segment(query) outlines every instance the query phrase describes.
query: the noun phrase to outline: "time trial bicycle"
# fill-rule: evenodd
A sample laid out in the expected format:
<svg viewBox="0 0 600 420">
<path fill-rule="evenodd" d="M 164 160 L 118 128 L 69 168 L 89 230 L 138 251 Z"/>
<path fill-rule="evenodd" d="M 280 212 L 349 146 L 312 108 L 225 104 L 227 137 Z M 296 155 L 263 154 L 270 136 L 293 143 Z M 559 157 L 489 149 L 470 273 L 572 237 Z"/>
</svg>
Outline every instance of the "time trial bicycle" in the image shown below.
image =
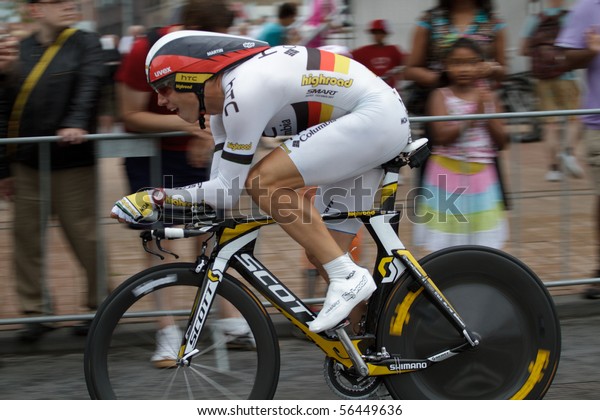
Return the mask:
<svg viewBox="0 0 600 420">
<path fill-rule="evenodd" d="M 280 350 L 273 322 L 258 296 L 262 296 L 325 353 L 324 372 L 326 381 L 338 396 L 346 398 L 376 398 L 384 387 L 393 399 L 535 399 L 543 397 L 553 381 L 560 358 L 560 327 L 551 296 L 536 274 L 518 259 L 502 251 L 480 246 L 459 246 L 438 251 L 417 261 L 398 237 L 400 213 L 394 209 L 399 168 L 404 165 L 419 166 L 428 153 L 425 138 L 411 142 L 395 160 L 386 165 L 379 209 L 322 216 L 326 219 L 359 218 L 378 247 L 373 275 L 378 287 L 368 302 L 358 333 L 348 333 L 347 322 L 323 333 L 312 333 L 307 326 L 317 315 L 253 254 L 260 228 L 276 223 L 267 217 L 240 220 L 195 214 L 192 208 L 184 226 L 143 231 L 144 248 L 152 239 L 164 251 L 159 241 L 212 234 L 213 251 L 201 253 L 195 262 L 166 264 L 152 267 L 126 280 L 101 305 L 89 329 L 83 365 L 89 394 L 93 399 L 269 399 L 275 396 L 280 370 Z M 155 369 L 149 361 L 154 350 L 157 325 L 166 319 L 179 326 L 182 334 L 173 345 L 172 369 Z M 247 323 L 252 349 L 247 351 L 232 350 L 229 336 L 220 327 L 219 307 L 232 304 Z"/>
</svg>

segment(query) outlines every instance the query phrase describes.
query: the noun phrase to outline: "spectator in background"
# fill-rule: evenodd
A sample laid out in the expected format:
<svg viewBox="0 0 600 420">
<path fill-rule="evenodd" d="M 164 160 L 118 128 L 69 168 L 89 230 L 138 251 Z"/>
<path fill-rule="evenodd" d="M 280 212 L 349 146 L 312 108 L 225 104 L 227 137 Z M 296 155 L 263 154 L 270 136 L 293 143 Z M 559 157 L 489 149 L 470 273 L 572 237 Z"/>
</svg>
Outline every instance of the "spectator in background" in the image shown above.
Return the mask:
<svg viewBox="0 0 600 420">
<path fill-rule="evenodd" d="M 450 246 L 473 244 L 501 248 L 508 235 L 508 225 L 504 209 L 504 203 L 494 160 L 498 151 L 508 143 L 503 121 L 497 119 L 463 121 L 439 121 L 431 123 L 433 150 L 424 174 L 423 186 L 426 192 L 417 203 L 417 213 L 423 222 L 415 224 L 414 244 L 425 247 L 429 253 Z M 483 53 L 476 41 L 466 38 L 459 38 L 449 50 L 440 82 L 442 86 L 433 91 L 429 98 L 427 109 L 427 115 L 438 116 L 491 113 L 502 112 L 502 105 L 489 86 L 480 83 L 481 73 L 478 66 L 483 65 Z M 460 194 L 457 199 L 453 199 L 459 190 Z"/>
<path fill-rule="evenodd" d="M 331 29 L 336 27 L 332 21 L 332 16 L 335 11 L 336 7 L 334 0 L 312 0 L 311 5 L 311 11 L 307 21 L 308 26 L 311 28 L 311 37 L 306 44 L 307 47 L 316 48 L 324 45 L 324 40 L 328 31 Z"/>
<path fill-rule="evenodd" d="M 415 83 L 406 87 L 402 97 L 410 115 L 424 115 L 429 93 L 439 85 L 442 72 L 444 67 L 443 60 L 451 46 L 460 38 L 469 38 L 475 40 L 482 51 L 484 61 L 477 67 L 480 73 L 478 77 L 479 83 L 495 88 L 500 80 L 504 79 L 506 58 L 505 23 L 495 14 L 491 0 L 438 0 L 436 6 L 424 12 L 418 21 L 414 32 L 411 50 L 404 72 L 404 78 Z M 424 125 L 424 135 L 430 139 L 429 148 L 436 143 L 434 136 L 429 130 L 429 125 Z M 423 174 L 427 165 L 427 160 L 417 174 L 417 186 L 421 186 Z M 420 188 L 414 188 L 412 194 L 418 195 L 422 192 Z M 496 170 L 501 167 L 496 157 Z M 498 176 L 502 187 L 502 177 Z"/>
<path fill-rule="evenodd" d="M 298 32 L 294 29 L 289 27 L 295 22 L 298 12 L 296 3 L 283 3 L 278 7 L 277 20 L 278 21 L 265 23 L 257 38 L 268 43 L 272 46 L 285 45 L 285 44 L 292 45 L 297 44 L 300 40 Z"/>
<path fill-rule="evenodd" d="M 246 31 L 247 31 L 248 38 L 249 37 L 257 39 L 263 27 L 268 21 L 268 16 L 263 15 L 258 18 L 254 20 L 250 20 Z"/>
<path fill-rule="evenodd" d="M 409 111 L 413 114 L 421 114 L 427 100 L 428 93 L 434 88 L 438 86 L 443 65 L 442 61 L 449 47 L 459 38 L 463 37 L 475 39 L 483 51 L 484 63 L 480 68 L 482 78 L 492 82 L 502 80 L 505 75 L 506 58 L 505 23 L 495 15 L 491 0 L 438 0 L 437 6 L 426 11 L 419 19 L 413 35 L 413 40 L 410 55 L 408 59 L 404 74 L 405 79 L 413 81 L 422 89 L 415 89 L 414 98 L 406 97 L 405 102 Z"/>
<path fill-rule="evenodd" d="M 9 31 L 8 27 L 0 25 L 0 135 L 3 139 L 7 131 L 12 102 L 12 98 L 9 97 L 12 91 L 12 86 L 18 82 L 17 68 L 19 59 L 19 38 Z M 9 162 L 7 154 L 7 146 L 0 143 L 0 177 L 3 177 L 10 173 Z M 12 200 L 14 196 L 14 187 L 12 182 L 0 178 L 0 199 Z"/>
<path fill-rule="evenodd" d="M 600 109 L 600 2 L 596 0 L 579 0 L 573 7 L 561 32 L 556 41 L 556 45 L 565 49 L 565 58 L 571 69 L 586 68 L 586 75 L 587 89 L 581 107 L 585 109 Z M 597 202 L 594 214 L 596 226 L 598 244 L 600 244 L 600 114 L 592 114 L 581 117 L 585 128 L 583 138 L 586 149 L 588 162 L 597 197 Z M 587 298 L 596 299 L 600 298 L 600 287 L 595 285 L 586 290 L 585 294 Z M 597 250 L 598 269 L 594 277 L 600 277 L 600 246 Z"/>
<path fill-rule="evenodd" d="M 396 45 L 386 44 L 386 39 L 390 32 L 387 21 L 382 19 L 372 20 L 369 26 L 369 32 L 372 36 L 373 44 L 367 45 L 359 48 L 352 51 L 352 57 L 357 61 L 363 64 L 392 87 L 396 87 L 402 72 L 401 66 L 404 64 L 406 56 Z"/>
<path fill-rule="evenodd" d="M 122 56 L 127 55 L 130 51 L 135 40 L 139 37 L 144 35 L 146 30 L 143 25 L 133 25 L 128 28 L 128 34 L 122 37 L 121 38 L 118 45 L 118 50 Z"/>
<path fill-rule="evenodd" d="M 568 116 L 566 127 L 566 145 L 564 152 L 560 150 L 560 117 L 545 117 L 543 129 L 543 137 L 549 152 L 549 165 L 545 180 L 554 182 L 562 180 L 562 173 L 560 169 L 559 159 L 563 161 L 564 168 L 573 176 L 579 178 L 583 176 L 583 171 L 574 155 L 574 149 L 578 138 L 581 132 L 581 126 L 577 116 Z M 558 33 L 567 16 L 568 12 L 564 7 L 564 0 L 549 0 L 549 7 L 544 8 L 540 14 L 530 15 L 524 27 L 522 36 L 523 40 L 521 50 L 522 55 L 532 57 L 532 60 L 537 60 L 543 50 L 554 43 L 554 38 Z M 546 78 L 544 74 L 550 74 L 542 70 L 542 74 L 538 75 L 534 72 L 533 76 L 544 77 L 538 79 L 536 85 L 539 107 L 541 111 L 550 111 L 579 108 L 580 92 L 575 73 L 571 71 L 566 71 L 561 75 L 550 78 Z"/>
<path fill-rule="evenodd" d="M 18 65 L 13 66 L 15 81 L 4 93 L 4 104 L 8 107 L 1 112 L 9 121 L 4 120 L 0 137 L 59 136 L 61 141 L 49 145 L 51 170 L 50 210 L 56 215 L 71 246 L 87 277 L 87 298 L 85 304 L 91 311 L 98 306 L 97 280 L 97 210 L 95 200 L 81 200 L 82 195 L 93 196 L 97 187 L 94 143 L 85 141 L 84 135 L 95 132 L 97 121 L 97 112 L 105 70 L 103 54 L 98 35 L 71 28 L 78 20 L 78 9 L 76 3 L 71 1 L 57 2 L 29 0 L 26 10 L 37 26 L 37 31 L 21 41 Z M 5 198 L 14 199 L 14 257 L 17 292 L 23 312 L 29 316 L 51 315 L 53 311 L 50 295 L 44 283 L 43 254 L 46 220 L 41 220 L 42 208 L 39 172 L 38 168 L 40 148 L 37 144 L 19 144 L 13 152 L 6 146 L 0 147 L 0 167 L 4 170 L 0 175 L 0 190 Z M 30 343 L 36 341 L 52 327 L 39 323 L 29 323 L 19 334 L 19 340 Z M 87 323 L 75 328 L 77 334 L 87 334 Z M 0 56 L 7 54 L 7 46 L 5 42 L 0 47 Z M 10 169 L 7 164 L 9 153 L 12 161 Z"/>
</svg>

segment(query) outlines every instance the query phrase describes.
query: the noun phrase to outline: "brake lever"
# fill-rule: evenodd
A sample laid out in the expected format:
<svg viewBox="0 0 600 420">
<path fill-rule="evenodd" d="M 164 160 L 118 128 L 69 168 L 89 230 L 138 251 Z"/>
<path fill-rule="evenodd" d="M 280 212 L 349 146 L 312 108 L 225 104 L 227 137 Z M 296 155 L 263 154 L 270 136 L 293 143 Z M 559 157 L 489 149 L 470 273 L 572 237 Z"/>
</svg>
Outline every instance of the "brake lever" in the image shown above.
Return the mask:
<svg viewBox="0 0 600 420">
<path fill-rule="evenodd" d="M 153 239 L 148 239 L 148 237 L 146 236 L 142 236 L 143 247 L 146 252 L 158 257 L 162 260 L 166 259 L 165 258 L 164 256 L 160 254 L 149 249 L 148 244 Z"/>
<path fill-rule="evenodd" d="M 163 248 L 161 245 L 161 239 L 157 238 L 156 239 L 157 248 L 162 252 L 171 255 L 178 260 L 179 256 L 171 251 L 168 250 Z M 163 259 L 165 258 L 161 256 L 162 260 Z"/>
</svg>

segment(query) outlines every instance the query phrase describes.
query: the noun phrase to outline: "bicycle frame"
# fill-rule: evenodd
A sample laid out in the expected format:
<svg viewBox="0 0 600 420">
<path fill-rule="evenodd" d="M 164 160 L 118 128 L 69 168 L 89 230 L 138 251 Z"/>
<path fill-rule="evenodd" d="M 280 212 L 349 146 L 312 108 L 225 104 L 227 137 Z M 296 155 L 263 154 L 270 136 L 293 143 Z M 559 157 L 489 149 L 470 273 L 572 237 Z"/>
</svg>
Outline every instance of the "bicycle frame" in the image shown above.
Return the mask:
<svg viewBox="0 0 600 420">
<path fill-rule="evenodd" d="M 478 341 L 468 329 L 460 317 L 403 244 L 397 235 L 400 213 L 396 211 L 372 210 L 324 216 L 325 221 L 348 218 L 360 218 L 375 241 L 378 250 L 374 270 L 374 279 L 378 287 L 369 302 L 365 326 L 365 334 L 346 341 L 336 332 L 315 333 L 310 331 L 308 325 L 316 316 L 309 307 L 270 271 L 253 253 L 260 228 L 276 222 L 271 218 L 254 219 L 238 222 L 229 220 L 199 229 L 190 230 L 171 228 L 164 229 L 164 237 L 196 236 L 210 232 L 216 232 L 217 244 L 210 257 L 201 256 L 198 261 L 196 271 L 204 281 L 195 299 L 193 308 L 178 356 L 181 364 L 190 363 L 193 355 L 197 353 L 196 345 L 219 283 L 228 269 L 233 268 L 261 295 L 298 328 L 328 356 L 348 368 L 356 367 L 354 352 L 367 361 L 365 375 L 375 376 L 401 373 L 423 369 L 477 345 Z M 446 349 L 422 359 L 403 359 L 396 355 L 389 355 L 384 348 L 372 355 L 365 355 L 366 350 L 374 347 L 378 318 L 393 288 L 406 270 L 420 286 L 414 297 L 423 291 L 428 294 L 465 340 L 452 348 Z M 399 310 L 395 325 L 401 326 L 408 313 Z"/>
</svg>

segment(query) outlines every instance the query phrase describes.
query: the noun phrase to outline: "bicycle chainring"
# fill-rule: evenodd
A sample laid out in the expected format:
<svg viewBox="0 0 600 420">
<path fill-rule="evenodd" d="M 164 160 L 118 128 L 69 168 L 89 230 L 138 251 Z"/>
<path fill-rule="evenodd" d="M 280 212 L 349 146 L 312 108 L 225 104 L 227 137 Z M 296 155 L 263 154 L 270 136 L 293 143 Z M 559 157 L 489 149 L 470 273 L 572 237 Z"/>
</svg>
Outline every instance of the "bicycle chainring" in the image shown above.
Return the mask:
<svg viewBox="0 0 600 420">
<path fill-rule="evenodd" d="M 341 364 L 332 358 L 326 357 L 324 365 L 324 375 L 326 382 L 332 391 L 339 397 L 347 399 L 370 399 L 376 395 L 381 383 L 380 377 L 369 377 L 361 378 L 349 371 Z"/>
</svg>

